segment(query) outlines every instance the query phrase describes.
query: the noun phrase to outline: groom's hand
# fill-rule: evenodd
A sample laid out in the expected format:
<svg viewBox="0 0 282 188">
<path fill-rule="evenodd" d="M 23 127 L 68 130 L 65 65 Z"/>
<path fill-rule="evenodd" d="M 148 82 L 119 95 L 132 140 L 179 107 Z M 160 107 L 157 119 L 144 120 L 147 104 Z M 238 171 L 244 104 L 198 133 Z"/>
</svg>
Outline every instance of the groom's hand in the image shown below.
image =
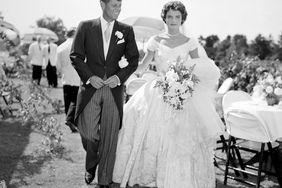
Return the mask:
<svg viewBox="0 0 282 188">
<path fill-rule="evenodd" d="M 97 89 L 98 89 L 104 86 L 104 82 L 100 77 L 96 76 L 92 76 L 90 79 L 90 82 L 93 87 Z"/>
<path fill-rule="evenodd" d="M 120 86 L 120 81 L 118 77 L 119 76 L 114 75 L 110 77 L 105 81 L 104 80 L 104 84 L 109 86 L 110 88 L 114 88 L 118 86 L 119 84 Z"/>
</svg>

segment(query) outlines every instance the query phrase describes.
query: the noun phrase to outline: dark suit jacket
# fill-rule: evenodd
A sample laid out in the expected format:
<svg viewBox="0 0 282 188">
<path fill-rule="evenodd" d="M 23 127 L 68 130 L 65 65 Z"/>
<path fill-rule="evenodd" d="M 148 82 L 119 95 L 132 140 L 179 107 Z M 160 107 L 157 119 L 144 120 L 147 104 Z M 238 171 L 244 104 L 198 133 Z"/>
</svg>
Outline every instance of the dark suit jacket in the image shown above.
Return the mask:
<svg viewBox="0 0 282 188">
<path fill-rule="evenodd" d="M 103 42 L 100 18 L 81 22 L 78 27 L 73 42 L 70 54 L 70 58 L 73 66 L 80 76 L 82 83 L 78 92 L 75 120 L 77 123 L 77 118 L 91 98 L 96 90 L 91 84 L 86 84 L 87 80 L 94 75 L 98 76 L 103 79 L 104 75 L 109 76 L 116 75 L 120 78 L 121 85 L 111 89 L 113 96 L 120 114 L 120 118 L 122 121 L 124 95 L 123 91 L 124 87 L 123 84 L 127 79 L 137 68 L 139 55 L 132 27 L 117 21 L 114 24 L 109 47 L 106 59 L 104 58 Z M 119 67 L 118 63 L 123 55 L 129 63 L 127 67 L 123 68 Z M 120 40 L 116 35 L 117 30 L 123 34 L 124 43 L 118 44 L 116 43 Z"/>
</svg>

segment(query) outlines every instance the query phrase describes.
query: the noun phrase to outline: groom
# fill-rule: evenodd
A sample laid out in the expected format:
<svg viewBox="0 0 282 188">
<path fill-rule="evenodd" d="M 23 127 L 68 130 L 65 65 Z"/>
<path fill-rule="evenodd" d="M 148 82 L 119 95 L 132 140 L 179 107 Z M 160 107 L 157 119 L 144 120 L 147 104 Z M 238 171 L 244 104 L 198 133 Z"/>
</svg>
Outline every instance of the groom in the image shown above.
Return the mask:
<svg viewBox="0 0 282 188">
<path fill-rule="evenodd" d="M 101 17 L 93 20 L 84 21 L 79 24 L 72 46 L 70 56 L 72 64 L 78 73 L 82 81 L 77 98 L 77 105 L 75 118 L 81 137 L 83 146 L 86 152 L 86 165 L 85 180 L 88 185 L 93 181 L 96 169 L 98 166 L 98 184 L 103 188 L 107 188 L 112 182 L 112 178 L 118 134 L 121 125 L 123 110 L 123 98 L 124 100 L 123 84 L 127 79 L 137 68 L 139 55 L 132 27 L 116 21 L 121 11 L 121 0 L 99 0 L 103 13 Z M 119 67 L 119 62 L 123 56 L 127 59 L 128 65 Z"/>
</svg>

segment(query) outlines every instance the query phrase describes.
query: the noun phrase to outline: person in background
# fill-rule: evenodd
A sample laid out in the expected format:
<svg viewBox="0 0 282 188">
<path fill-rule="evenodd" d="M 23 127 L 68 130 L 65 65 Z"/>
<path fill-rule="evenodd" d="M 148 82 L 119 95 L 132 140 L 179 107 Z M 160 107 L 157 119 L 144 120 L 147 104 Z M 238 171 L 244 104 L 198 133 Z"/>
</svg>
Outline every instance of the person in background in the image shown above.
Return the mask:
<svg viewBox="0 0 282 188">
<path fill-rule="evenodd" d="M 32 66 L 32 80 L 38 84 L 39 86 L 40 84 L 40 83 L 42 75 L 43 57 L 42 47 L 41 38 L 40 36 L 35 37 L 37 38 L 33 38 L 33 43 L 29 46 L 28 55 L 26 60 L 27 62 L 30 61 L 30 63 Z"/>
<path fill-rule="evenodd" d="M 75 126 L 74 120 L 76 105 L 76 100 L 79 87 L 80 83 L 80 78 L 75 70 L 71 64 L 71 62 L 69 56 L 73 39 L 75 32 L 75 28 L 71 28 L 66 34 L 67 40 L 58 47 L 57 54 L 57 61 L 56 65 L 58 72 L 60 72 L 62 76 L 62 80 L 64 99 L 65 109 L 66 119 L 65 124 L 70 128 L 73 133 L 78 131 L 77 130 L 76 125 Z"/>
<path fill-rule="evenodd" d="M 56 88 L 58 84 L 57 79 L 56 61 L 57 53 L 57 46 L 56 44 L 52 42 L 51 38 L 47 38 L 47 45 L 44 46 L 43 51 L 43 55 L 45 59 L 46 67 L 47 78 L 49 87 L 53 87 Z"/>
</svg>

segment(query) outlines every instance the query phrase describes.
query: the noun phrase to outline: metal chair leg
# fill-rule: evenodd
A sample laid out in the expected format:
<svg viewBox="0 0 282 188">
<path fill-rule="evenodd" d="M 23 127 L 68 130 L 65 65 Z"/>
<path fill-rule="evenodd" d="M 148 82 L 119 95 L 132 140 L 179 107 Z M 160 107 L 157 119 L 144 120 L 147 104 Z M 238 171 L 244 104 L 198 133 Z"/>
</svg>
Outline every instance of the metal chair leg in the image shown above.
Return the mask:
<svg viewBox="0 0 282 188">
<path fill-rule="evenodd" d="M 6 105 L 9 107 L 9 103 L 8 102 L 5 96 L 2 95 L 2 97 Z M 12 116 L 13 114 L 13 113 L 11 109 L 9 108 L 9 112 L 10 112 Z"/>
<path fill-rule="evenodd" d="M 263 159 L 264 151 L 265 143 L 262 143 L 261 146 L 261 151 L 259 163 L 258 174 L 257 179 L 257 183 L 256 187 L 259 188 L 260 186 L 261 175 L 262 167 Z"/>
<path fill-rule="evenodd" d="M 225 170 L 224 177 L 224 185 L 228 184 L 227 183 L 228 168 L 229 164 L 230 156 L 230 152 L 231 142 L 232 136 L 229 136 L 228 144 L 227 151 L 227 157 Z"/>
<path fill-rule="evenodd" d="M 271 159 L 272 164 L 275 171 L 275 176 L 276 176 L 280 187 L 282 187 L 282 183 L 280 178 L 279 175 L 278 163 L 277 154 L 276 156 L 273 150 L 272 146 L 270 142 L 267 143 L 267 144 Z"/>
<path fill-rule="evenodd" d="M 233 137 L 232 139 L 235 147 L 234 147 L 236 154 L 238 158 L 239 165 L 241 166 L 241 169 L 245 170 L 245 165 L 242 159 L 239 149 L 235 146 L 236 144 L 236 139 Z M 246 178 L 248 178 L 248 175 L 245 173 L 243 173 L 243 177 Z"/>
</svg>

